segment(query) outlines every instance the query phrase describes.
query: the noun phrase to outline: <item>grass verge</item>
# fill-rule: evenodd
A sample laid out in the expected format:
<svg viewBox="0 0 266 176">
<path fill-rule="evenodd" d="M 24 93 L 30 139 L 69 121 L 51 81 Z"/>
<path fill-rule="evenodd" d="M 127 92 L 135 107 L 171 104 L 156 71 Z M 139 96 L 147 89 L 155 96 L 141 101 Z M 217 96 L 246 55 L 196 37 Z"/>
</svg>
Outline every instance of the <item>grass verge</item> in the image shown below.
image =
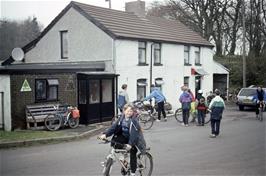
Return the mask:
<svg viewBox="0 0 266 176">
<path fill-rule="evenodd" d="M 59 131 L 38 131 L 24 130 L 26 131 L 20 130 L 22 131 L 14 131 L 8 132 L 4 131 L 0 131 L 0 143 L 5 142 L 20 141 L 36 139 L 45 138 L 55 137 L 59 137 L 64 135 L 65 134 Z"/>
</svg>

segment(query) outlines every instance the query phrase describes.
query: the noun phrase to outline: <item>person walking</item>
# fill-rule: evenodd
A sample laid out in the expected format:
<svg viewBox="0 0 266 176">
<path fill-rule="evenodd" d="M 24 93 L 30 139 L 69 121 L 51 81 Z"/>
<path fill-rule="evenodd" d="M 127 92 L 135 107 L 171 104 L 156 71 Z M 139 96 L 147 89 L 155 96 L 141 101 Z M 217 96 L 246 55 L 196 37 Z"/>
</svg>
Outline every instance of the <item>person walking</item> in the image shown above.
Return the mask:
<svg viewBox="0 0 266 176">
<path fill-rule="evenodd" d="M 133 105 L 129 104 L 125 104 L 123 108 L 123 112 L 121 117 L 108 129 L 101 135 L 98 137 L 103 140 L 110 136 L 113 136 L 111 142 L 111 146 L 112 146 L 119 149 L 123 148 L 124 144 L 126 145 L 126 149 L 131 152 L 130 153 L 130 160 L 131 176 L 135 176 L 135 174 L 137 167 L 137 153 L 138 149 L 143 153 L 145 153 L 146 149 L 146 145 L 140 125 L 137 119 L 138 118 L 134 116 L 134 111 L 135 109 Z M 121 169 L 121 173 L 125 173 L 122 167 Z M 115 145 L 113 144 L 118 143 Z"/>
<path fill-rule="evenodd" d="M 207 106 L 205 97 L 201 94 L 203 94 L 203 91 L 202 90 L 198 90 L 198 93 L 196 103 L 197 114 L 198 120 L 198 126 L 204 126 L 205 122 L 205 117 L 207 112 L 208 106 Z"/>
<path fill-rule="evenodd" d="M 123 108 L 125 104 L 129 103 L 129 99 L 127 91 L 127 84 L 123 84 L 121 88 L 123 89 L 119 92 L 118 97 L 118 107 L 121 113 L 122 113 Z"/>
<path fill-rule="evenodd" d="M 256 109 L 255 114 L 256 112 L 256 118 L 258 118 L 259 112 L 260 103 L 261 103 L 265 104 L 266 100 L 266 94 L 264 90 L 263 90 L 261 86 L 258 86 L 256 92 L 256 93 L 253 98 L 253 102 L 254 100 L 256 104 Z"/>
<path fill-rule="evenodd" d="M 213 138 L 217 137 L 220 133 L 220 125 L 222 117 L 223 112 L 225 108 L 225 104 L 223 99 L 220 96 L 220 92 L 217 88 L 215 91 L 215 96 L 211 101 L 209 107 L 211 114 L 211 133 L 210 137 Z"/>
<path fill-rule="evenodd" d="M 179 100 L 182 105 L 182 111 L 183 121 L 182 125 L 187 126 L 188 126 L 188 120 L 190 113 L 192 98 L 191 94 L 188 92 L 188 88 L 186 86 L 182 86 L 181 89 L 183 92 L 180 96 Z"/>
<path fill-rule="evenodd" d="M 157 103 L 158 107 L 158 119 L 155 121 L 160 121 L 161 119 L 161 114 L 162 112 L 165 121 L 167 121 L 167 119 L 164 107 L 164 103 L 166 100 L 166 99 L 162 92 L 152 84 L 151 86 L 151 90 L 152 90 L 151 94 L 144 98 L 143 101 L 145 101 L 149 100 L 153 98 L 155 99 L 155 103 Z"/>
</svg>

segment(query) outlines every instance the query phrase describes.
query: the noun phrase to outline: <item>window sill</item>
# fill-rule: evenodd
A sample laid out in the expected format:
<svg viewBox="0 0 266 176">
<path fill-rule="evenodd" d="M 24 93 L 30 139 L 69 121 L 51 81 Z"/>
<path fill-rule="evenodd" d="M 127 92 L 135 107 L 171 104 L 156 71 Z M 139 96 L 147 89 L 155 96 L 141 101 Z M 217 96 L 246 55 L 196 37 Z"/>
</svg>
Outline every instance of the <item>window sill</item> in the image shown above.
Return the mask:
<svg viewBox="0 0 266 176">
<path fill-rule="evenodd" d="M 39 103 L 52 102 L 59 102 L 59 100 L 58 99 L 50 100 L 45 99 L 43 100 L 35 100 L 35 103 Z"/>
<path fill-rule="evenodd" d="M 193 66 L 191 64 L 185 63 L 184 66 Z"/>
<path fill-rule="evenodd" d="M 201 66 L 203 65 L 199 63 L 195 63 L 195 66 Z"/>
<path fill-rule="evenodd" d="M 154 66 L 163 66 L 163 64 L 159 63 L 154 63 Z"/>
<path fill-rule="evenodd" d="M 144 63 L 140 63 L 136 66 L 148 66 L 148 64 Z"/>
</svg>

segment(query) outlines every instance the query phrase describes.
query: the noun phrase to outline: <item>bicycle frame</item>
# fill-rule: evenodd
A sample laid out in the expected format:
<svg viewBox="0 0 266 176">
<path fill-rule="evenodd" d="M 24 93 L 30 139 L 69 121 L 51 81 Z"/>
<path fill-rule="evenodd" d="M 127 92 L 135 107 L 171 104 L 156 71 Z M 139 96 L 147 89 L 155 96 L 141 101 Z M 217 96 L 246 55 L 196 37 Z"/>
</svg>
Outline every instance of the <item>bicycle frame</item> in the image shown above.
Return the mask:
<svg viewBox="0 0 266 176">
<path fill-rule="evenodd" d="M 129 171 L 129 167 L 125 166 L 123 162 L 123 161 L 127 161 L 128 165 L 129 163 L 129 161 L 125 160 L 128 158 L 129 152 L 127 150 L 123 149 L 116 149 L 112 147 L 111 148 L 111 149 L 109 153 L 106 158 L 107 161 L 108 158 L 112 158 L 114 162 L 115 161 L 119 161 L 120 164 L 127 173 Z M 123 160 L 119 159 L 121 158 L 121 156 L 123 156 Z M 120 157 L 118 154 L 121 154 Z"/>
</svg>

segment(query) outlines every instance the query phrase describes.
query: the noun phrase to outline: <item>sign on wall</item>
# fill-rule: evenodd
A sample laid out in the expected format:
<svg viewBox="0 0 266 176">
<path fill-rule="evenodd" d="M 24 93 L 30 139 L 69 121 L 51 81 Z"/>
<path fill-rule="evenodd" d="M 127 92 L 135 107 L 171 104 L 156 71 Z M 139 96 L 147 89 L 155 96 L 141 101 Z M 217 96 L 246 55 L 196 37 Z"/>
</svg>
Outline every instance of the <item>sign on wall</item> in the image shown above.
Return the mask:
<svg viewBox="0 0 266 176">
<path fill-rule="evenodd" d="M 25 79 L 22 86 L 20 91 L 22 92 L 26 92 L 31 91 L 31 89 L 27 80 Z"/>
</svg>

